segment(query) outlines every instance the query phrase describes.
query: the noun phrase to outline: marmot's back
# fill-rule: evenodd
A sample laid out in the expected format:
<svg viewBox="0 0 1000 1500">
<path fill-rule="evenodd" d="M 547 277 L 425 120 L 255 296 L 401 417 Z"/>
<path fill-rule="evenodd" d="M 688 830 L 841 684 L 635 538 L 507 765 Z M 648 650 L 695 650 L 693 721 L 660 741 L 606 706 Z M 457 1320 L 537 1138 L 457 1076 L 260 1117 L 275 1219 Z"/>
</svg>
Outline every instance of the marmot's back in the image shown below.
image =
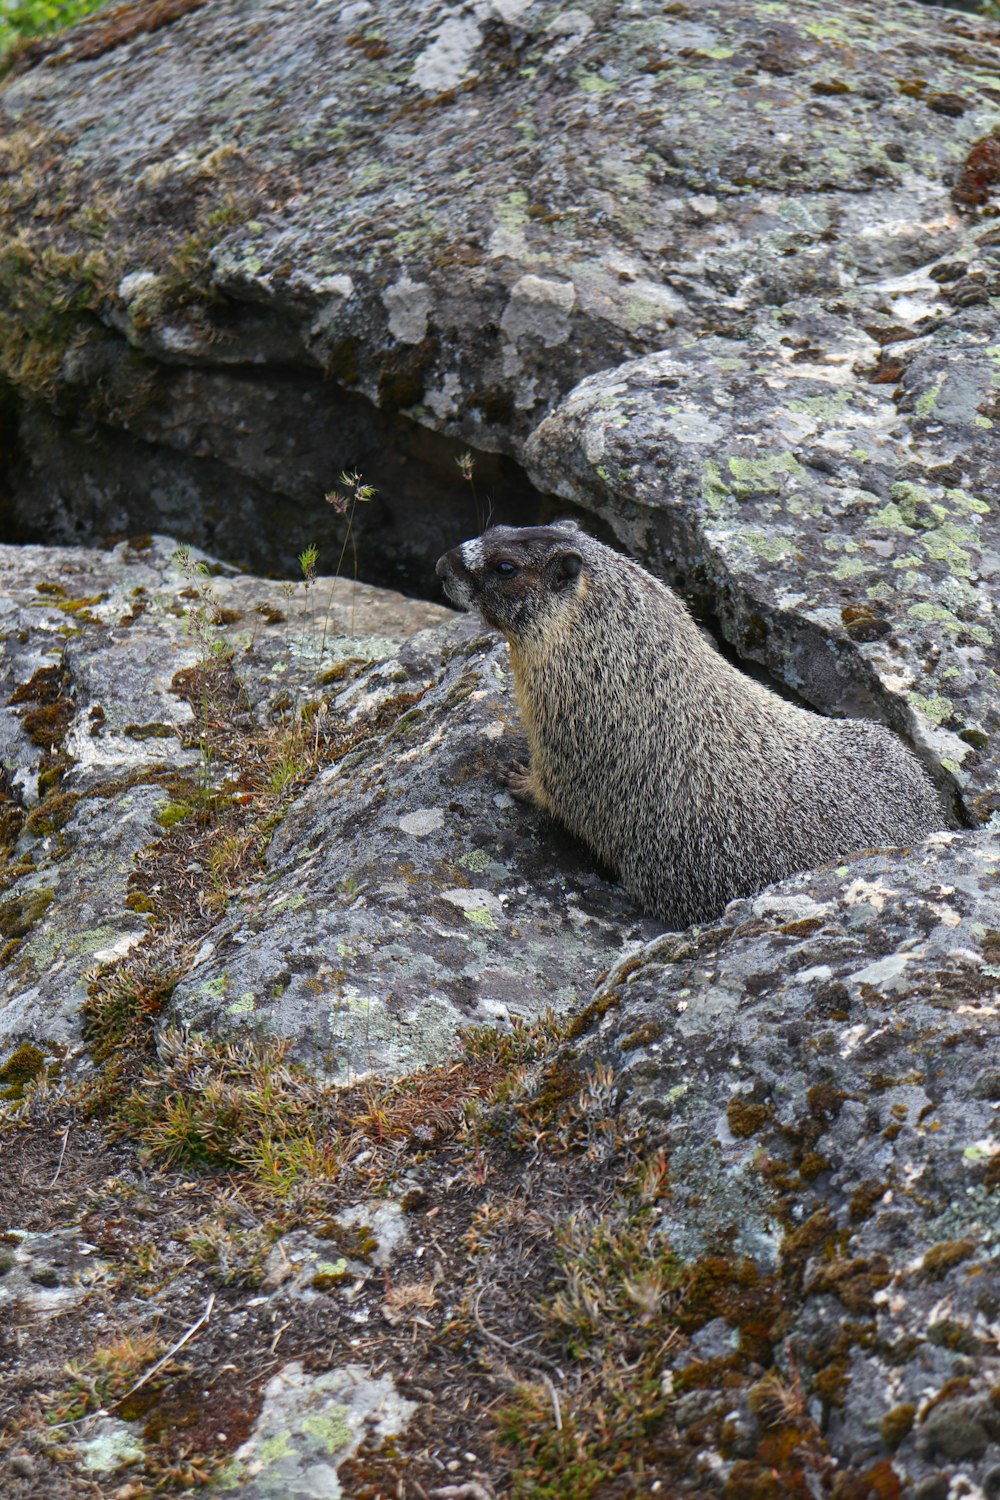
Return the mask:
<svg viewBox="0 0 1000 1500">
<path fill-rule="evenodd" d="M 728 901 L 802 869 L 867 848 L 915 842 L 946 823 L 937 794 L 914 756 L 890 730 L 867 721 L 826 719 L 792 705 L 735 670 L 705 642 L 677 597 L 638 565 L 582 533 L 571 522 L 543 528 L 494 528 L 443 557 L 437 566 L 451 598 L 479 610 L 510 642 L 518 699 L 531 749 L 531 770 L 514 778 L 515 789 L 551 812 L 613 868 L 636 900 L 674 926 L 715 916 Z"/>
</svg>

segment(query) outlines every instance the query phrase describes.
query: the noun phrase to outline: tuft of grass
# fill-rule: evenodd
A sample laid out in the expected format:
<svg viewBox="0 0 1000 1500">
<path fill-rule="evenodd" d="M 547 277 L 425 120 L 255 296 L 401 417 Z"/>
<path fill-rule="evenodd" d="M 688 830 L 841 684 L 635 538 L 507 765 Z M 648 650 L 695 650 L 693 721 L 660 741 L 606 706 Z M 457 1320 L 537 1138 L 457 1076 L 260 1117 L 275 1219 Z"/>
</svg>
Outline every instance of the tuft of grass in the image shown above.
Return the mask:
<svg viewBox="0 0 1000 1500">
<path fill-rule="evenodd" d="M 349 1089 L 317 1078 L 290 1058 L 288 1040 L 216 1039 L 171 1028 L 161 1030 L 153 1047 L 153 1026 L 178 976 L 158 974 L 154 961 L 128 958 L 95 983 L 90 1010 L 95 1053 L 104 1064 L 103 1075 L 85 1100 L 89 1114 L 101 1117 L 111 1137 L 138 1140 L 151 1158 L 163 1165 L 246 1173 L 255 1186 L 284 1199 L 301 1187 L 333 1180 L 358 1156 L 358 1169 L 373 1191 L 399 1170 L 400 1149 L 433 1150 L 445 1140 L 470 1140 L 474 1161 L 482 1161 L 475 1138 L 478 1105 L 491 1100 L 507 1079 L 510 1063 L 497 1061 L 495 1052 L 380 1084 L 369 1079 Z M 227 1222 L 201 1236 L 199 1256 L 224 1266 L 245 1263 L 242 1229 Z M 533 1048 L 524 1028 L 520 1048 Z"/>
<path fill-rule="evenodd" d="M 358 471 L 343 471 L 340 476 L 340 488 L 331 490 L 324 497 L 338 515 L 346 519 L 345 533 L 334 574 L 335 579 L 340 577 L 348 547 L 351 548 L 353 563 L 352 576 L 356 579 L 358 575 L 358 557 L 353 528 L 357 505 L 370 503 L 376 494 L 375 488 L 365 483 Z M 332 605 L 333 594 L 331 590 L 320 646 L 320 658 L 324 655 Z"/>
<path fill-rule="evenodd" d="M 302 1180 L 333 1177 L 340 1161 L 335 1120 L 338 1092 L 288 1061 L 288 1042 L 218 1041 L 167 1028 L 159 1037 L 157 1061 L 147 1067 L 132 1089 L 115 1108 L 109 1124 L 113 1135 L 138 1138 L 154 1157 L 167 1164 L 244 1170 L 273 1191 L 284 1194 Z"/>
<path fill-rule="evenodd" d="M 504 1028 L 483 1026 L 466 1028 L 460 1032 L 460 1042 L 465 1056 L 472 1062 L 489 1065 L 508 1071 L 512 1069 L 525 1068 L 550 1056 L 566 1035 L 567 1024 L 550 1009 L 531 1022 L 515 1016 L 509 1026 Z"/>
<path fill-rule="evenodd" d="M 182 957 L 168 958 L 168 944 L 161 943 L 147 947 L 143 945 L 127 956 L 90 977 L 88 996 L 83 1008 L 84 1034 L 95 1062 L 106 1067 L 102 1083 L 113 1092 L 122 1070 L 132 1061 L 149 1056 L 154 1026 L 186 968 Z"/>
<path fill-rule="evenodd" d="M 187 1237 L 192 1253 L 197 1261 L 210 1269 L 214 1280 L 225 1286 L 257 1287 L 263 1279 L 267 1255 L 274 1241 L 282 1232 L 280 1224 L 262 1223 L 240 1202 L 233 1197 L 222 1196 L 216 1204 L 213 1211 L 205 1215 L 192 1226 Z"/>
<path fill-rule="evenodd" d="M 107 1408 L 126 1395 L 145 1369 L 165 1352 L 166 1347 L 156 1334 L 149 1331 L 118 1336 L 107 1343 L 96 1347 L 88 1359 L 68 1362 L 64 1367 L 70 1383 L 47 1398 L 47 1419 L 53 1426 L 71 1423 L 90 1413 Z"/>
<path fill-rule="evenodd" d="M 623 1494 L 643 1494 L 644 1464 L 661 1473 L 654 1463 L 674 1396 L 667 1353 L 680 1336 L 679 1323 L 692 1272 L 655 1233 L 655 1209 L 631 1183 L 633 1198 L 620 1201 L 609 1213 L 593 1217 L 575 1213 L 556 1230 L 554 1294 L 539 1309 L 548 1340 L 559 1348 L 559 1368 L 567 1370 L 562 1385 L 522 1381 L 498 1414 L 498 1437 L 518 1455 L 510 1494 L 518 1500 L 587 1500 L 618 1480 Z"/>
<path fill-rule="evenodd" d="M 104 6 L 109 0 L 6 0 L 0 11 L 0 69 L 2 69 L 6 54 L 19 43 L 32 38 L 48 35 L 69 26 Z"/>
</svg>

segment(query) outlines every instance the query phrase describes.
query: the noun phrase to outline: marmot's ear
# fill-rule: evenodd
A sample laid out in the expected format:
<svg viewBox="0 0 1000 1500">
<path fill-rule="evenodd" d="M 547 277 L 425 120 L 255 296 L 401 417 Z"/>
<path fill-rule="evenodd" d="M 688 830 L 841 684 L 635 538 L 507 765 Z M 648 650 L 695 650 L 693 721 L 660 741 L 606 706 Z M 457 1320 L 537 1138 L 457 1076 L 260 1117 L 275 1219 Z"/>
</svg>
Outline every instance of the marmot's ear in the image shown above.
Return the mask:
<svg viewBox="0 0 1000 1500">
<path fill-rule="evenodd" d="M 551 523 L 558 528 L 573 531 L 580 531 L 579 523 L 575 519 L 569 518 L 560 518 Z"/>
<path fill-rule="evenodd" d="M 578 577 L 583 565 L 583 558 L 578 552 L 570 551 L 558 555 L 555 560 L 555 566 L 554 570 L 556 581 L 560 583 L 568 582 Z"/>
</svg>

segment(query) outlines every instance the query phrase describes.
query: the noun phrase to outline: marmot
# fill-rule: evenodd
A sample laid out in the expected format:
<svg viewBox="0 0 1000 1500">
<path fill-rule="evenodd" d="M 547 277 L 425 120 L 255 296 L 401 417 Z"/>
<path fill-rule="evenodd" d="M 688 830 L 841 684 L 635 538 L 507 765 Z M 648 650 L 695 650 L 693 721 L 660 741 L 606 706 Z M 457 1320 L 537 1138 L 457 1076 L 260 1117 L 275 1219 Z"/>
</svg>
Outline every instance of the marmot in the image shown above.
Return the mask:
<svg viewBox="0 0 1000 1500">
<path fill-rule="evenodd" d="M 592 849 L 640 905 L 675 928 L 717 916 L 728 902 L 796 872 L 863 849 L 913 843 L 948 822 L 932 784 L 915 758 L 891 730 L 870 721 L 828 719 L 790 703 L 735 669 L 707 643 L 677 596 L 638 564 L 583 533 L 572 521 L 518 529 L 498 525 L 442 556 L 436 568 L 452 601 L 480 612 L 509 642 L 518 703 L 531 749 L 530 768 L 514 770 L 511 788 L 552 814 Z"/>
</svg>

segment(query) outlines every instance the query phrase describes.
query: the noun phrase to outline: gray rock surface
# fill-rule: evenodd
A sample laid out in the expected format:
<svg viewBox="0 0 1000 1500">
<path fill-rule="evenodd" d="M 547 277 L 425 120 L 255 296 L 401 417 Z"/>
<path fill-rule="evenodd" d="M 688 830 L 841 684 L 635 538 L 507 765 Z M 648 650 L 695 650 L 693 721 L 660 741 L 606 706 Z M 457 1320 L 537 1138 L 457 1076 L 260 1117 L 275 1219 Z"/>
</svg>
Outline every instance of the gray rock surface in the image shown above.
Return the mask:
<svg viewBox="0 0 1000 1500">
<path fill-rule="evenodd" d="M 442 632 L 423 633 L 338 696 L 336 709 L 359 734 L 358 747 L 321 774 L 292 808 L 268 847 L 266 876 L 240 896 L 206 938 L 191 971 L 176 989 L 166 1019 L 215 1034 L 264 1034 L 292 1037 L 301 1056 L 344 1081 L 369 1073 L 402 1073 L 447 1056 L 460 1026 L 504 1024 L 552 1009 L 563 1013 L 579 998 L 581 978 L 601 972 L 639 932 L 657 929 L 595 871 L 590 855 L 541 814 L 529 813 L 505 790 L 504 773 L 525 749 L 511 695 L 506 647 L 464 620 Z M 403 694 L 406 706 L 387 734 L 368 729 Z"/>
<path fill-rule="evenodd" d="M 261 1289 L 268 1293 L 280 1290 L 281 1297 L 311 1302 L 331 1291 L 353 1304 L 364 1285 L 372 1279 L 384 1280 L 386 1270 L 408 1245 L 409 1236 L 404 1207 L 398 1197 L 359 1203 L 338 1211 L 315 1232 L 294 1231 L 277 1239 L 266 1260 Z M 368 1318 L 366 1309 L 360 1315 L 361 1322 Z"/>
<path fill-rule="evenodd" d="M 384 1440 L 403 1432 L 416 1404 L 398 1394 L 388 1373 L 373 1379 L 363 1366 L 354 1364 L 316 1375 L 307 1374 L 299 1363 L 286 1364 L 265 1386 L 263 1406 L 250 1438 L 238 1450 L 230 1466 L 217 1477 L 212 1492 L 238 1494 L 248 1500 L 339 1500 L 343 1492 L 337 1477 L 337 1467 L 353 1454 L 366 1436 Z"/>
<path fill-rule="evenodd" d="M 48 1319 L 75 1306 L 109 1274 L 109 1266 L 96 1252 L 96 1247 L 88 1242 L 78 1226 L 68 1226 L 46 1233 L 29 1232 L 12 1226 L 5 1219 L 3 1237 L 0 1241 L 0 1305 L 10 1311 L 16 1307 L 33 1318 Z"/>
<path fill-rule="evenodd" d="M 729 642 L 826 711 L 877 717 L 905 733 L 923 750 L 929 770 L 956 783 L 972 817 L 985 817 L 1000 805 L 1000 668 L 995 603 L 1000 566 L 1000 448 L 991 418 L 999 372 L 995 312 L 973 308 L 939 326 L 945 307 L 932 280 L 912 274 L 852 300 L 857 323 L 875 322 L 897 297 L 917 300 L 926 327 L 889 355 L 907 362 L 894 403 L 861 370 L 877 354 L 869 336 L 815 306 L 777 314 L 747 339 L 675 337 L 670 349 L 587 379 L 535 433 L 526 447 L 535 482 L 609 518 L 625 548 L 690 586 L 716 615 Z M 805 333 L 824 349 L 804 348 Z"/>
<path fill-rule="evenodd" d="M 179 566 L 171 540 L 157 537 L 106 551 L 2 547 L 3 592 L 0 729 L 4 774 L 4 886 L 0 900 L 0 1037 L 7 1047 L 26 1038 L 51 1050 L 79 1043 L 80 1012 L 93 971 L 129 951 L 149 930 L 149 916 L 127 905 L 136 862 L 163 835 L 162 816 L 180 779 L 193 786 L 207 773 L 192 737 L 194 712 L 175 684 L 176 675 L 220 647 L 235 654 L 246 693 L 246 721 L 296 703 L 316 692 L 316 677 L 380 657 L 407 634 L 451 617 L 446 610 L 348 582 L 320 581 L 310 587 L 192 571 L 197 558 Z"/>
<path fill-rule="evenodd" d="M 175 807 L 224 781 L 227 765 L 205 763 L 183 677 L 196 661 L 228 651 L 241 687 L 231 734 L 248 733 L 306 704 L 318 705 L 344 738 L 345 752 L 291 803 L 266 852 L 267 869 L 208 929 L 164 1019 L 213 1032 L 289 1037 L 300 1056 L 340 1078 L 403 1072 L 450 1055 L 460 1027 L 564 1010 L 627 943 L 655 928 L 594 870 L 588 854 L 545 820 L 516 806 L 504 786 L 505 768 L 524 752 L 502 646 L 447 610 L 347 581 L 284 586 L 180 565 L 168 538 L 137 548 L 125 543 L 110 552 L 5 548 L 5 653 L 0 715 L 8 787 L 0 1035 L 8 1051 L 25 1039 L 51 1053 L 80 1045 L 80 1012 L 96 970 L 130 951 L 150 930 L 149 906 L 131 899 L 136 869 L 151 858 Z M 195 872 L 209 891 L 210 871 L 200 863 Z"/>
<path fill-rule="evenodd" d="M 752 900 L 733 903 L 720 923 L 656 939 L 622 963 L 595 995 L 593 1023 L 576 1048 L 577 1066 L 612 1068 L 622 1109 L 645 1120 L 669 1159 L 669 1188 L 658 1230 L 682 1258 L 747 1257 L 782 1288 L 783 1313 L 771 1331 L 779 1371 L 812 1392 L 810 1407 L 839 1463 L 865 1467 L 895 1449 L 892 1465 L 903 1484 L 964 1475 L 974 1487 L 1000 1460 L 1000 1414 L 997 1410 L 1000 1227 L 995 1209 L 1000 1165 L 1000 888 L 995 828 L 976 834 L 937 834 L 908 860 L 877 855 L 784 882 Z M 727 1356 L 726 1329 L 746 1357 L 753 1346 L 736 1308 L 725 1329 L 706 1324 L 695 1356 L 706 1361 Z"/>
<path fill-rule="evenodd" d="M 665 9 L 655 0 L 592 0 L 559 10 L 535 0 L 312 5 L 219 0 L 154 31 L 98 19 L 28 56 L 0 93 L 8 174 L 1 210 L 21 248 L 8 259 L 21 280 L 7 310 L 7 375 L 24 397 L 21 460 L 9 477 L 14 522 L 68 536 L 152 524 L 258 566 L 284 563 L 326 523 L 322 495 L 340 468 L 360 466 L 383 493 L 381 506 L 360 519 L 415 576 L 471 516 L 447 448 L 419 437 L 413 425 L 517 458 L 530 431 L 582 377 L 689 336 L 745 336 L 763 319 L 824 365 L 838 356 L 809 326 L 818 313 L 878 356 L 854 292 L 887 285 L 882 336 L 931 314 L 924 295 L 892 297 L 892 284 L 935 261 L 950 301 L 974 308 L 996 295 L 995 249 L 970 232 L 989 206 L 996 173 L 966 163 L 995 125 L 998 29 L 987 22 L 906 3 L 728 0 Z M 496 489 L 507 520 L 527 520 L 531 502 L 500 469 Z M 60 185 L 53 202 L 39 191 L 41 162 Z M 954 390 L 938 401 L 956 412 L 970 399 Z M 38 312 L 61 291 L 66 314 Z"/>
</svg>

